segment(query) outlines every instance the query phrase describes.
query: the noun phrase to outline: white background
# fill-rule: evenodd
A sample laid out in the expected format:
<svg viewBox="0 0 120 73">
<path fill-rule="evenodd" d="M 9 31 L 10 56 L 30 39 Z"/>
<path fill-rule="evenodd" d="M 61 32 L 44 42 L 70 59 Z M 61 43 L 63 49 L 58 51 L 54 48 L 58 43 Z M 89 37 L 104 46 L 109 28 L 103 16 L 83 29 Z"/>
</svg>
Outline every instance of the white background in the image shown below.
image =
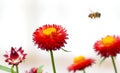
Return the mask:
<svg viewBox="0 0 120 73">
<path fill-rule="evenodd" d="M 20 69 L 20 73 L 24 73 L 24 71 L 29 69 L 32 67 L 37 67 L 41 65 L 45 65 L 43 69 L 45 72 L 52 73 L 51 62 L 49 52 L 43 51 L 37 48 L 32 41 L 32 34 L 35 30 L 37 28 L 45 24 L 57 24 L 61 25 L 66 28 L 69 35 L 69 40 L 67 40 L 67 44 L 66 44 L 64 49 L 72 51 L 73 52 L 67 53 L 62 51 L 62 50 L 54 52 L 56 64 L 57 73 L 68 73 L 67 68 L 67 66 L 71 64 L 74 57 L 79 55 L 83 55 L 87 57 L 91 57 L 96 59 L 96 64 L 95 64 L 91 67 L 86 69 L 86 73 L 114 73 L 113 67 L 111 63 L 111 59 L 106 59 L 106 61 L 100 66 L 99 67 L 100 56 L 97 56 L 93 49 L 93 44 L 94 44 L 96 40 L 98 40 L 107 35 L 120 35 L 120 15 L 119 0 L 0 0 L 0 48 L 1 54 L 0 63 L 3 65 L 9 66 L 8 64 L 4 62 L 5 57 L 4 59 L 3 55 L 5 51 L 9 51 L 11 47 L 15 47 L 19 48 L 21 45 L 27 54 L 26 59 L 19 67 Z M 97 11 L 101 13 L 101 18 L 93 19 L 88 18 L 88 14 L 92 12 L 96 12 Z M 120 68 L 120 59 L 119 54 L 116 60 L 118 69 Z M 81 73 L 83 72 L 79 72 L 77 73 Z M 4 73 L 3 70 L 2 73 Z"/>
</svg>

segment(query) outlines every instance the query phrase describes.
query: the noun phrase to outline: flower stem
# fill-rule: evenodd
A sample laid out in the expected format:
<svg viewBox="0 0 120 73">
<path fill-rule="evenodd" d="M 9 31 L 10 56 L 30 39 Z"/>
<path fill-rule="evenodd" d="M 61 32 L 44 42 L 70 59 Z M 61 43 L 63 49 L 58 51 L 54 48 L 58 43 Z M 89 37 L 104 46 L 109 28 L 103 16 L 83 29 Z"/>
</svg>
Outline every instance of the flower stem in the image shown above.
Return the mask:
<svg viewBox="0 0 120 73">
<path fill-rule="evenodd" d="M 54 58 L 52 50 L 50 50 L 51 59 L 53 70 L 54 73 L 56 73 L 55 65 L 54 60 Z"/>
<path fill-rule="evenodd" d="M 112 62 L 114 67 L 115 73 L 117 73 L 117 70 L 114 58 L 112 57 L 114 56 L 111 56 Z"/>
<path fill-rule="evenodd" d="M 17 64 L 16 67 L 16 73 L 19 73 L 18 66 Z"/>
<path fill-rule="evenodd" d="M 85 70 L 86 69 L 83 69 L 83 73 L 86 73 Z"/>
<path fill-rule="evenodd" d="M 14 65 L 12 65 L 11 69 L 11 73 L 15 73 L 14 70 Z"/>
</svg>

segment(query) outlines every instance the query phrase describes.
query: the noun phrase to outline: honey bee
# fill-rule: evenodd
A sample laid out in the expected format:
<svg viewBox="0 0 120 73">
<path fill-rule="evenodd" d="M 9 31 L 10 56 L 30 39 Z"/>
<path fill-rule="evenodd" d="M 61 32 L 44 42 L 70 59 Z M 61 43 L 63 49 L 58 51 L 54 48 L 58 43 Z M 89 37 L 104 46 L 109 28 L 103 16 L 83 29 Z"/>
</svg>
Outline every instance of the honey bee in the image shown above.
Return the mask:
<svg viewBox="0 0 120 73">
<path fill-rule="evenodd" d="M 94 13 L 91 13 L 87 16 L 92 19 L 95 18 L 93 19 L 97 18 L 100 18 L 101 17 L 101 13 L 97 12 L 92 12 Z"/>
</svg>

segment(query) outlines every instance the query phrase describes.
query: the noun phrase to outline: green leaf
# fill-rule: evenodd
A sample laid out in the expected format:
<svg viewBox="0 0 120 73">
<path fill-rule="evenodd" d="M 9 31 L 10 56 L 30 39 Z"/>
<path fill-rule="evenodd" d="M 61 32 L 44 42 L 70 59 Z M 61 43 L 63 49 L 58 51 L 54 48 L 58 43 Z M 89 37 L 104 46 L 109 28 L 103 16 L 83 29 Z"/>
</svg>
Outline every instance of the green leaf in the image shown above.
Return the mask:
<svg viewBox="0 0 120 73">
<path fill-rule="evenodd" d="M 2 70 L 7 72 L 11 72 L 11 69 L 5 66 L 0 65 L 0 70 Z"/>
<path fill-rule="evenodd" d="M 62 48 L 63 51 L 68 52 L 72 52 L 67 50 L 66 50 Z"/>
<path fill-rule="evenodd" d="M 106 58 L 104 57 L 100 62 L 101 65 Z"/>
<path fill-rule="evenodd" d="M 41 73 L 42 71 L 43 65 L 38 68 L 37 73 Z"/>
</svg>

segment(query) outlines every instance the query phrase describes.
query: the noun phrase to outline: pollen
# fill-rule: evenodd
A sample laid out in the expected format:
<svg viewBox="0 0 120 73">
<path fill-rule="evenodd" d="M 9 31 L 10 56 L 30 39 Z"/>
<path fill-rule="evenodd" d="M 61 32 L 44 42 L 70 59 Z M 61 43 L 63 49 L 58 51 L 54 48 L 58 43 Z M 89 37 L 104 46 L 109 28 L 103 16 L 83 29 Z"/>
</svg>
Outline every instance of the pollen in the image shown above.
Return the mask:
<svg viewBox="0 0 120 73">
<path fill-rule="evenodd" d="M 79 56 L 74 58 L 74 63 L 80 63 L 84 61 L 85 59 L 85 57 L 83 56 Z"/>
<path fill-rule="evenodd" d="M 47 28 L 43 30 L 43 34 L 45 35 L 49 35 L 47 36 L 51 35 L 53 35 L 51 34 L 56 32 L 56 29 L 52 27 L 51 28 Z"/>
<path fill-rule="evenodd" d="M 102 43 L 106 46 L 109 46 L 113 44 L 115 40 L 115 38 L 111 36 L 106 36 L 106 37 L 102 39 Z"/>
</svg>

